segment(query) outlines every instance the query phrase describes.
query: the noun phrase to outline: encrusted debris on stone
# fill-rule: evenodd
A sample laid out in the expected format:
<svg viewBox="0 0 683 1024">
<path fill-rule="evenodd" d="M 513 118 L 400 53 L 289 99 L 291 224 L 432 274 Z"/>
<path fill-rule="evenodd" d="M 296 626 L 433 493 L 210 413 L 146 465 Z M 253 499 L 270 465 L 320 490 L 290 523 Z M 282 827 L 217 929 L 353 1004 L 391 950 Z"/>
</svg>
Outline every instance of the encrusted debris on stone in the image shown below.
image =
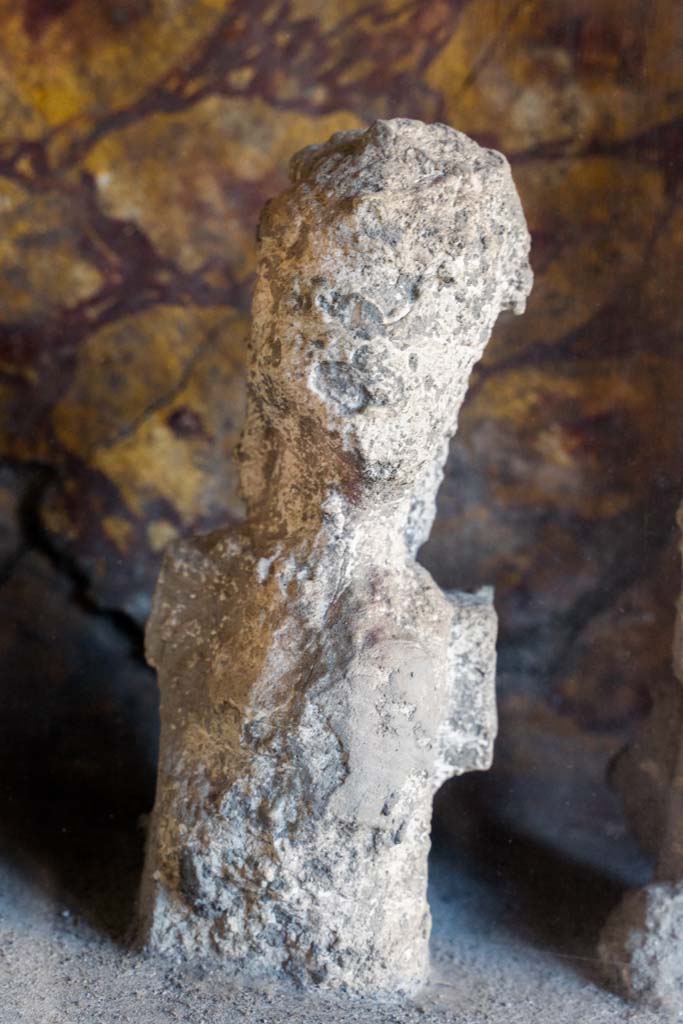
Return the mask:
<svg viewBox="0 0 683 1024">
<path fill-rule="evenodd" d="M 240 443 L 241 485 L 248 513 L 245 525 L 175 543 L 166 555 L 147 632 L 147 654 L 160 676 L 162 729 L 159 777 L 140 903 L 140 934 L 148 948 L 177 956 L 220 957 L 248 971 L 352 990 L 414 991 L 427 977 L 430 918 L 425 895 L 432 794 L 452 774 L 489 767 L 496 728 L 494 687 L 496 622 L 491 593 L 443 593 L 414 557 L 430 531 L 444 462 L 470 376 L 501 309 L 522 313 L 531 284 L 525 219 L 505 158 L 444 125 L 394 119 L 340 134 L 293 157 L 290 188 L 265 206 L 259 226 L 259 260 L 249 357 L 247 420 Z"/>
</svg>

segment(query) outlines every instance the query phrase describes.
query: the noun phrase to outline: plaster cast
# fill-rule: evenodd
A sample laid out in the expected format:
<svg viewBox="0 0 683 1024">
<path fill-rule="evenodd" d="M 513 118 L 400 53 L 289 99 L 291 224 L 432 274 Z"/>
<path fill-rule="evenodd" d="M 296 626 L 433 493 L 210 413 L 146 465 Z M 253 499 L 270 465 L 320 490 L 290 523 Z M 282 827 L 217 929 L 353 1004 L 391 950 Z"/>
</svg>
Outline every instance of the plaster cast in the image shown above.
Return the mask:
<svg viewBox="0 0 683 1024">
<path fill-rule="evenodd" d="M 166 556 L 147 633 L 147 656 L 160 675 L 162 731 L 158 791 L 150 829 L 140 909 L 141 935 L 149 947 L 176 956 L 218 956 L 248 971 L 357 990 L 413 990 L 426 978 L 429 926 L 426 879 L 432 797 L 437 787 L 452 774 L 489 767 L 496 726 L 494 687 L 496 621 L 490 592 L 444 594 L 413 558 L 431 529 L 443 466 L 473 365 L 479 359 L 500 310 L 522 312 L 531 281 L 528 232 L 506 160 L 446 126 L 399 119 L 341 135 L 297 154 L 291 162 L 291 188 L 265 206 L 259 228 L 259 258 L 249 356 L 248 411 L 240 447 L 241 483 L 248 514 L 246 524 L 175 544 Z"/>
</svg>

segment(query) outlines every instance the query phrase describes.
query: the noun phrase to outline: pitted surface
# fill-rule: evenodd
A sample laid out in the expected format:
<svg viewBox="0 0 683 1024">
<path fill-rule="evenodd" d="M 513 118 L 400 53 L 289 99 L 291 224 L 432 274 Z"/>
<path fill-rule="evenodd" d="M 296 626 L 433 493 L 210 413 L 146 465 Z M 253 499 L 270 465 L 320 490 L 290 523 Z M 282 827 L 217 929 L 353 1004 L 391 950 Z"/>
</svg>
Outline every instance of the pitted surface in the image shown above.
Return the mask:
<svg viewBox="0 0 683 1024">
<path fill-rule="evenodd" d="M 244 526 L 173 546 L 164 564 L 147 633 L 148 657 L 160 672 L 162 731 L 159 780 L 141 899 L 141 930 L 148 947 L 177 956 L 226 958 L 248 972 L 355 990 L 416 990 L 427 976 L 430 919 L 425 896 L 432 794 L 449 775 L 489 766 L 496 726 L 494 687 L 496 622 L 490 593 L 445 595 L 413 556 L 430 531 L 444 459 L 471 371 L 502 308 L 521 312 L 531 283 L 526 226 L 506 160 L 447 127 L 398 119 L 338 135 L 293 157 L 291 188 L 265 206 L 259 229 L 259 274 L 254 298 L 246 423 L 241 442 L 241 482 L 249 519 Z"/>
</svg>

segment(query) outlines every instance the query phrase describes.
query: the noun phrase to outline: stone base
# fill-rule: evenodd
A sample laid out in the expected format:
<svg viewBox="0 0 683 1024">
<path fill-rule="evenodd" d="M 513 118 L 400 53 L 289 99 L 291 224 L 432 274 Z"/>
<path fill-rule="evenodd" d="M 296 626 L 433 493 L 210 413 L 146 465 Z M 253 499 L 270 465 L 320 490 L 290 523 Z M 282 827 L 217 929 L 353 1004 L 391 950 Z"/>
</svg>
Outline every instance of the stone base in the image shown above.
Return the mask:
<svg viewBox="0 0 683 1024">
<path fill-rule="evenodd" d="M 652 884 L 628 894 L 607 921 L 600 940 L 599 953 L 605 972 L 612 984 L 629 997 L 654 1007 L 683 1011 L 683 883 L 662 883 Z"/>
</svg>

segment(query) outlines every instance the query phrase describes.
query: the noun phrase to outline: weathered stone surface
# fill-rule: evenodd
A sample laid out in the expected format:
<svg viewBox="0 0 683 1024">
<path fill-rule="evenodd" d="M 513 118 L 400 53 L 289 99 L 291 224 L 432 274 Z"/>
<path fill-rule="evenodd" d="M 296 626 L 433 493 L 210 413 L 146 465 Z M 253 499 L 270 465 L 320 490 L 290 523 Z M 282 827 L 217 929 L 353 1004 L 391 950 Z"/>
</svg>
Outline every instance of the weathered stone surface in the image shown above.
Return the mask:
<svg viewBox="0 0 683 1024">
<path fill-rule="evenodd" d="M 159 778 L 141 900 L 141 933 L 148 947 L 177 955 L 223 956 L 252 971 L 288 974 L 304 982 L 371 990 L 413 989 L 425 979 L 428 958 L 427 857 L 433 793 L 446 777 L 490 764 L 496 719 L 493 687 L 496 628 L 490 593 L 445 595 L 413 558 L 431 529 L 443 466 L 471 371 L 502 308 L 522 312 L 531 283 L 525 221 L 505 159 L 444 125 L 398 120 L 376 122 L 368 131 L 340 133 L 292 158 L 290 189 L 266 206 L 259 227 L 259 272 L 253 305 L 246 425 L 241 440 L 241 484 L 249 515 L 243 527 L 173 545 L 165 560 L 147 633 L 147 655 L 160 674 L 162 730 Z"/>
<path fill-rule="evenodd" d="M 673 1011 L 680 1010 L 683 987 L 683 883 L 657 882 L 643 889 L 630 892 L 611 916 L 602 934 L 599 951 L 602 963 L 610 979 L 624 993 L 637 1000 Z"/>
<path fill-rule="evenodd" d="M 0 69 L 0 452 L 3 460 L 48 467 L 53 485 L 31 494 L 33 519 L 100 608 L 124 611 L 143 625 L 167 540 L 241 519 L 233 447 L 242 424 L 245 326 L 255 260 L 254 227 L 260 206 L 286 184 L 285 155 L 332 131 L 396 115 L 449 122 L 510 156 L 531 231 L 536 283 L 525 318 L 502 317 L 474 377 L 447 467 L 434 533 L 421 557 L 442 587 L 467 589 L 494 582 L 499 623 L 499 706 L 502 728 L 493 772 L 471 776 L 477 811 L 543 829 L 549 819 L 537 778 L 562 785 L 589 766 L 587 785 L 567 795 L 567 836 L 605 822 L 603 864 L 609 860 L 612 829 L 624 827 L 587 801 L 607 760 L 623 746 L 667 672 L 671 640 L 665 627 L 677 588 L 658 570 L 673 538 L 673 514 L 682 490 L 683 371 L 678 267 L 683 259 L 680 141 L 683 128 L 683 21 L 669 0 L 536 0 L 512 5 L 493 0 L 320 1 L 261 0 L 3 0 Z M 116 325 L 146 362 L 141 388 L 123 385 L 117 361 L 92 359 Z M 167 341 L 180 326 L 203 353 L 180 392 L 184 367 Z M 220 308 L 226 316 L 207 350 L 207 323 Z M 149 415 L 139 418 L 142 385 L 148 385 Z M 38 630 L 49 638 L 56 625 L 44 617 Z M 568 654 L 579 637 L 580 659 Z M 30 675 L 14 683 L 32 688 Z M 567 756 L 565 736 L 578 754 Z"/>
<path fill-rule="evenodd" d="M 623 759 L 620 781 L 630 783 L 629 809 L 636 820 L 636 826 L 658 857 L 656 880 L 643 889 L 629 893 L 607 921 L 600 940 L 600 956 L 608 976 L 631 997 L 679 1012 L 683 1003 L 683 721 L 680 690 L 683 683 L 683 599 L 679 599 L 677 611 L 673 686 L 663 687 L 640 741 Z M 683 528 L 683 505 L 679 511 L 679 525 Z"/>
</svg>

